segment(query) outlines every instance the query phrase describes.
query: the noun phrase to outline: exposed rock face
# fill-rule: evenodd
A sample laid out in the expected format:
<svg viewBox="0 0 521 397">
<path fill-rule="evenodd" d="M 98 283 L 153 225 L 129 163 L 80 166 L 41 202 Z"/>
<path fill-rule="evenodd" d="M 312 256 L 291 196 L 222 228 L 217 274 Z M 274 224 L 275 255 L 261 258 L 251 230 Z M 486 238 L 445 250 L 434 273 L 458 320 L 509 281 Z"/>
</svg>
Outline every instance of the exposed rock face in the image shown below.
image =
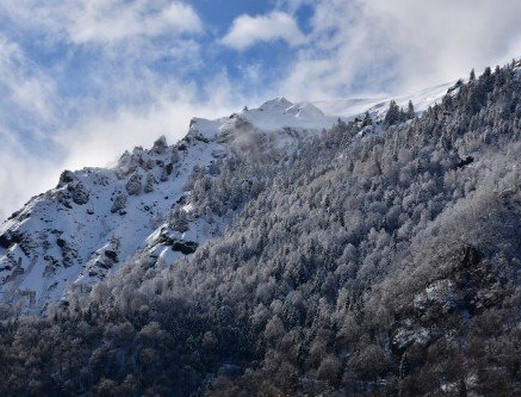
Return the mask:
<svg viewBox="0 0 521 397">
<path fill-rule="evenodd" d="M 56 242 L 58 246 L 61 250 L 62 258 L 63 258 L 62 262 L 64 267 L 67 268 L 73 265 L 74 264 L 74 260 L 78 257 L 78 253 L 76 249 L 72 248 L 70 244 L 64 239 L 60 238 L 57 238 Z"/>
<path fill-rule="evenodd" d="M 158 154 L 163 154 L 167 150 L 168 146 L 166 138 L 163 134 L 162 136 L 155 141 L 152 148 L 152 151 Z"/>
<path fill-rule="evenodd" d="M 8 248 L 15 244 L 23 242 L 22 241 L 22 235 L 18 233 L 14 232 L 7 232 L 1 235 L 0 236 L 0 247 L 7 249 Z"/>
<path fill-rule="evenodd" d="M 65 186 L 69 183 L 73 182 L 75 179 L 74 174 L 72 171 L 66 170 L 62 172 L 60 176 L 59 181 L 57 188 L 59 188 Z"/>
<path fill-rule="evenodd" d="M 0 235 L 0 247 L 6 249 L 8 249 L 9 248 L 11 244 L 9 239 L 8 239 L 6 235 Z"/>
<path fill-rule="evenodd" d="M 88 203 L 90 197 L 89 194 L 88 190 L 80 183 L 79 183 L 75 185 L 70 185 L 69 184 L 68 189 L 72 194 L 72 196 L 73 202 L 79 205 L 83 205 Z"/>
<path fill-rule="evenodd" d="M 154 191 L 154 185 L 158 184 L 155 178 L 151 173 L 147 174 L 144 188 L 144 192 L 146 193 L 150 193 Z"/>
<path fill-rule="evenodd" d="M 142 176 L 139 172 L 136 172 L 132 173 L 126 185 L 126 190 L 129 195 L 138 195 L 141 193 L 142 187 Z"/>
<path fill-rule="evenodd" d="M 121 211 L 125 208 L 127 201 L 127 196 L 124 194 L 119 194 L 114 200 L 114 202 L 111 208 L 111 213 L 116 213 Z"/>
<path fill-rule="evenodd" d="M 195 252 L 198 248 L 198 244 L 195 242 L 191 241 L 177 240 L 173 240 L 171 243 L 172 249 L 173 251 L 180 252 L 185 255 L 191 254 Z"/>
<path fill-rule="evenodd" d="M 426 348 L 439 338 L 447 334 L 447 330 L 453 329 L 455 333 L 462 332 L 466 319 L 478 315 L 488 308 L 499 304 L 505 297 L 508 292 L 501 287 L 502 281 L 495 276 L 491 265 L 487 260 L 483 260 L 479 251 L 471 246 L 466 246 L 458 256 L 452 270 L 446 277 L 433 281 L 422 290 L 417 293 L 413 302 L 408 306 L 401 308 L 397 314 L 398 318 L 392 340 L 392 345 L 395 353 L 400 355 L 413 346 Z"/>
</svg>

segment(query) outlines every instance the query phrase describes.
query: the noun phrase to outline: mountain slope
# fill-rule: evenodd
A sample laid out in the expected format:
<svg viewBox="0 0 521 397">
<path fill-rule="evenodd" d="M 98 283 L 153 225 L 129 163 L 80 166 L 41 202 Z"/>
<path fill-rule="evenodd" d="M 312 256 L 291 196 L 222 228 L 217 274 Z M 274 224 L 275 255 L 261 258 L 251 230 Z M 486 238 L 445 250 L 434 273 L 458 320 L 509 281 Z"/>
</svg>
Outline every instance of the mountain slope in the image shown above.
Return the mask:
<svg viewBox="0 0 521 397">
<path fill-rule="evenodd" d="M 76 172 L 64 171 L 56 188 L 31 200 L 25 207 L 4 223 L 0 229 L 0 300 L 25 305 L 34 310 L 41 310 L 47 303 L 59 300 L 68 286 L 78 289 L 86 290 L 105 276 L 110 269 L 116 268 L 138 250 L 146 247 L 150 255 L 168 261 L 193 252 L 199 244 L 223 232 L 226 224 L 226 214 L 207 213 L 202 217 L 194 213 L 190 189 L 186 186 L 194 172 L 217 172 L 222 159 L 233 155 L 233 150 L 263 136 L 275 138 L 279 147 L 290 145 L 300 135 L 314 134 L 332 125 L 336 118 L 328 117 L 311 104 L 293 104 L 282 97 L 267 102 L 257 109 L 245 110 L 228 118 L 215 120 L 193 119 L 187 136 L 175 145 L 168 146 L 164 137 L 156 141 L 152 149 L 135 148 L 131 153 L 125 152 L 114 169 L 87 168 Z"/>
<path fill-rule="evenodd" d="M 364 118 L 335 122 L 330 129 L 301 140 L 304 131 L 284 130 L 282 144 L 277 134 L 249 134 L 246 139 L 236 138 L 229 154 L 214 167 L 194 170 L 184 186 L 191 197 L 178 205 L 189 207 L 194 217 L 226 219 L 227 231 L 199 246 L 194 254 L 173 260 L 149 253 L 159 233 L 149 239 L 150 244 L 97 284 L 87 296 L 72 290 L 67 297 L 68 305 L 50 304 L 44 316 L 21 316 L 0 322 L 0 352 L 4 373 L 0 385 L 1 394 L 200 395 L 210 396 L 303 395 L 517 395 L 521 389 L 521 199 L 519 157 L 521 150 L 521 74 L 516 63 L 451 88 L 441 101 L 413 119 L 406 120 L 403 113 L 391 106 L 380 125 Z M 247 124 L 239 118 L 235 131 L 242 137 Z M 176 227 L 188 226 L 181 217 L 176 219 Z"/>
</svg>

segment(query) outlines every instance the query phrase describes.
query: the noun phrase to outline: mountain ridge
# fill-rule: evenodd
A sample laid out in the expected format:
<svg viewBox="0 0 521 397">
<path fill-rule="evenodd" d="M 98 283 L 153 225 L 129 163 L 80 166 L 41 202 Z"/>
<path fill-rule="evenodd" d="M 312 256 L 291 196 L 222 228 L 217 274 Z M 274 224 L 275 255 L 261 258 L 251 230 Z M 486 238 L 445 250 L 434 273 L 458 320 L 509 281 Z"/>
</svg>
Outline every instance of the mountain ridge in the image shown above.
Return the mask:
<svg viewBox="0 0 521 397">
<path fill-rule="evenodd" d="M 198 245 L 223 232 L 226 222 L 224 218 L 208 223 L 201 217 L 191 218 L 190 195 L 184 188 L 194 169 L 211 169 L 223 158 L 231 155 L 237 142 L 242 146 L 256 143 L 258 136 L 273 136 L 280 148 L 290 146 L 298 137 L 317 133 L 333 125 L 336 118 L 325 115 L 310 103 L 294 104 L 283 98 L 275 98 L 254 109 L 246 109 L 229 117 L 212 120 L 194 118 L 185 137 L 170 147 L 163 136 L 156 141 L 151 149 L 136 148 L 123 154 L 114 168 L 87 168 L 77 171 L 64 171 L 56 188 L 33 198 L 0 226 L 0 300 L 26 306 L 33 312 L 41 311 L 48 303 L 59 300 L 68 289 L 89 290 L 92 285 L 104 278 L 109 270 L 118 267 L 138 250 L 148 250 L 150 255 L 170 262 L 180 255 L 192 253 Z M 184 224 L 172 231 L 168 218 L 181 218 L 169 221 Z"/>
</svg>

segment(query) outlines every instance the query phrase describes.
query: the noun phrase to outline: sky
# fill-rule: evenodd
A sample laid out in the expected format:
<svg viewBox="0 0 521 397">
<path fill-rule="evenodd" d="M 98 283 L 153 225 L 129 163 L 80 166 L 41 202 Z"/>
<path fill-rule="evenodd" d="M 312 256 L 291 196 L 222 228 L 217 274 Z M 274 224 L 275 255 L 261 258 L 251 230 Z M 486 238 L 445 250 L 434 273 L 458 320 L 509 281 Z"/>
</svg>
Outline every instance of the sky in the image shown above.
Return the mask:
<svg viewBox="0 0 521 397">
<path fill-rule="evenodd" d="M 521 27 L 518 22 L 521 3 L 508 0 L 435 0 L 428 2 L 412 0 L 113 0 L 1 0 L 0 5 L 0 200 L 0 222 L 32 196 L 55 186 L 61 170 L 114 164 L 120 154 L 137 146 L 149 147 L 162 134 L 172 144 L 185 135 L 191 117 L 215 118 L 228 115 L 246 105 L 254 107 L 271 98 L 283 96 L 295 102 L 409 93 L 467 75 L 473 67 L 478 72 L 488 66 L 502 65 L 521 56 Z"/>
</svg>

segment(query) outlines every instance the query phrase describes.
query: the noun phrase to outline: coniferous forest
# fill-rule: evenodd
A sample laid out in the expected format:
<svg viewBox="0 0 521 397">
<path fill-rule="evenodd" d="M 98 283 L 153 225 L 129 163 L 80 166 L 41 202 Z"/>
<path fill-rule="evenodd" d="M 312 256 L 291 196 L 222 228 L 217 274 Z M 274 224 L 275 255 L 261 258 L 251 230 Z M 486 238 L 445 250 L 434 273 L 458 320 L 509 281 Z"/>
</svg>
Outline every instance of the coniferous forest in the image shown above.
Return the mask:
<svg viewBox="0 0 521 397">
<path fill-rule="evenodd" d="M 521 72 L 516 62 L 456 84 L 441 101 L 419 116 L 392 103 L 383 121 L 369 116 L 349 122 L 340 121 L 316 138 L 304 139 L 290 151 L 280 148 L 266 137 L 235 148 L 234 155 L 220 160 L 211 170 L 195 169 L 187 184 L 197 216 L 216 214 L 234 216 L 224 236 L 210 240 L 190 255 L 168 264 L 139 252 L 118 271 L 99 283 L 88 296 L 78 295 L 48 307 L 44 316 L 10 315 L 5 310 L 0 325 L 0 395 L 213 396 L 315 396 L 440 395 L 511 396 L 521 393 L 521 106 Z"/>
</svg>

